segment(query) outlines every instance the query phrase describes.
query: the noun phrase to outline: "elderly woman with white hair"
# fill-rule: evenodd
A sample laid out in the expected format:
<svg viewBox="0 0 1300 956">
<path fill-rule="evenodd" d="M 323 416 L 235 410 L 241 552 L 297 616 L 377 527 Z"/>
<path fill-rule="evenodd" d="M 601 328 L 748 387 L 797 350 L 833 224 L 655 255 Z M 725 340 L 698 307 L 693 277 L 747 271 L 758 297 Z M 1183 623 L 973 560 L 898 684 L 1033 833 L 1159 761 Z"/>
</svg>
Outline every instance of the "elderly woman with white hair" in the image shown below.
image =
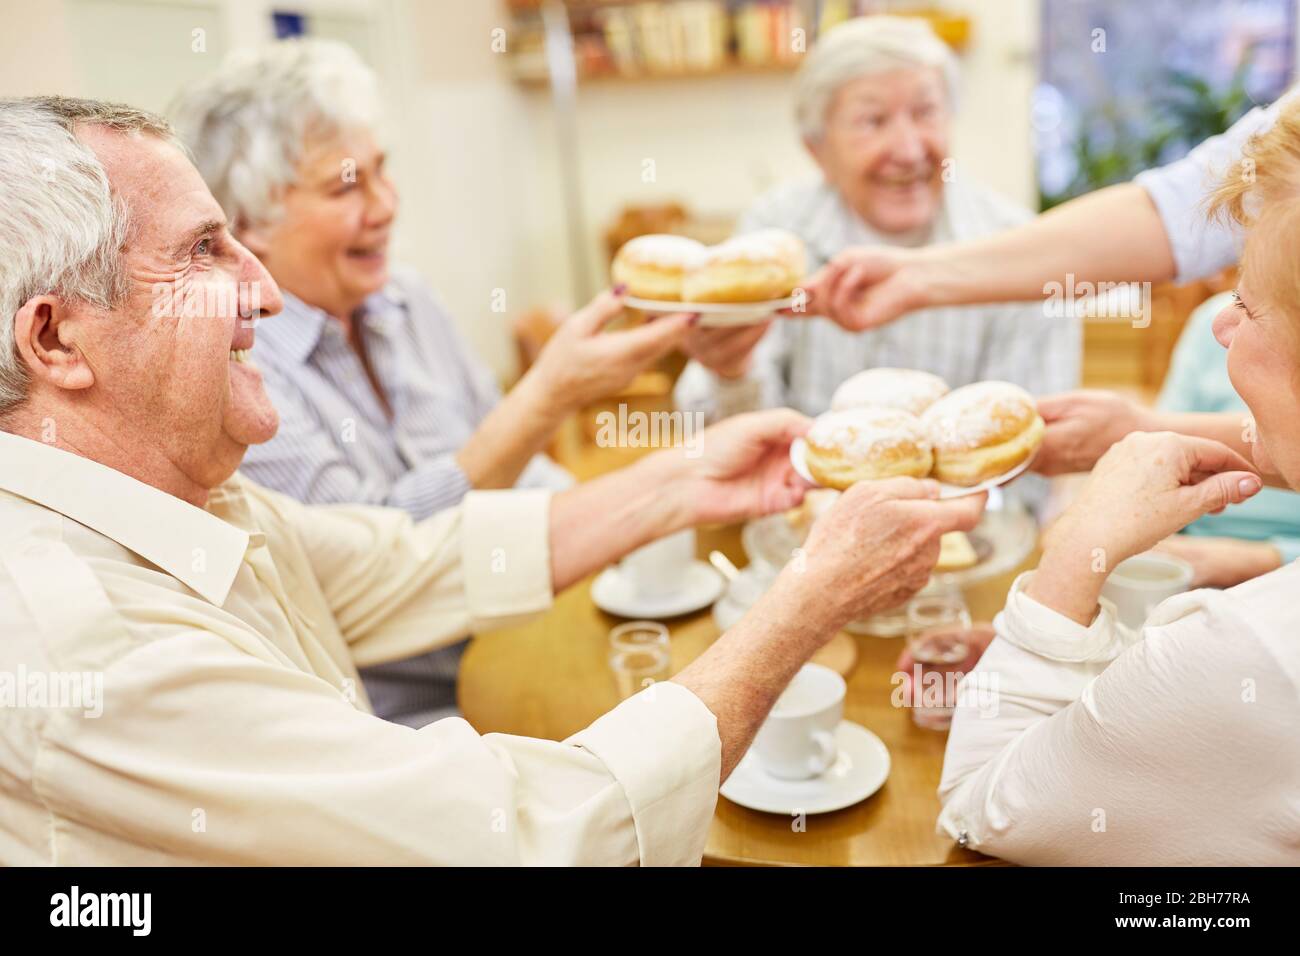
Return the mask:
<svg viewBox="0 0 1300 956">
<path fill-rule="evenodd" d="M 333 41 L 296 40 L 231 55 L 213 75 L 183 92 L 172 110 L 176 126 L 238 239 L 261 260 L 284 294 L 284 312 L 276 321 L 260 326 L 252 354 L 280 416 L 275 439 L 250 449 L 242 470 L 259 483 L 307 503 L 379 504 L 400 507 L 419 519 L 455 505 L 470 489 L 568 486 L 570 476 L 542 453 L 560 423 L 575 410 L 626 385 L 642 369 L 681 343 L 693 316 L 679 313 L 631 331 L 602 334 L 606 324 L 623 310 L 619 290 L 604 293 L 564 322 L 526 375 L 504 399 L 426 283 L 408 272 L 390 270 L 388 247 L 398 204 L 379 133 L 379 94 L 376 76 L 349 47 Z M 378 714 L 417 726 L 453 710 L 456 668 L 463 643 L 422 657 L 363 672 Z"/>
<path fill-rule="evenodd" d="M 874 16 L 851 20 L 828 32 L 808 54 L 795 80 L 796 117 L 803 142 L 822 173 L 815 181 L 787 184 L 760 198 L 741 220 L 741 232 L 779 226 L 803 237 L 815 270 L 847 247 L 870 245 L 915 246 L 993 233 L 1029 219 L 1029 214 L 977 183 L 952 159 L 949 143 L 957 77 L 955 56 L 922 19 Z M 1074 387 L 1079 373 L 1081 334 L 1074 319 L 1050 319 L 1035 305 L 927 309 L 910 315 L 883 331 L 852 332 L 821 318 L 794 319 L 730 329 L 696 329 L 687 343 L 694 360 L 681 377 L 675 396 L 680 407 L 703 411 L 715 418 L 758 407 L 789 405 L 811 415 L 825 412 L 837 385 L 856 372 L 879 366 L 918 368 L 940 375 L 953 387 L 988 378 L 1014 381 L 1036 395 Z"/>
</svg>

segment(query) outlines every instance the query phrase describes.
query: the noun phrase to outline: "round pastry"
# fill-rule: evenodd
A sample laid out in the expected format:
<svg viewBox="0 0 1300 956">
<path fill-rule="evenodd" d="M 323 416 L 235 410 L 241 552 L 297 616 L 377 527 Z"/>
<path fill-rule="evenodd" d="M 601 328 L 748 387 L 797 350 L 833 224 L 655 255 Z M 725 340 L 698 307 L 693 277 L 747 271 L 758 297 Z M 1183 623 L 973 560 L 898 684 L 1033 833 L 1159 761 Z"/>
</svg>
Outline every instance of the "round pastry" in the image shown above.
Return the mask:
<svg viewBox="0 0 1300 956">
<path fill-rule="evenodd" d="M 857 482 L 900 476 L 923 477 L 930 473 L 933 461 L 931 446 L 921 422 L 912 414 L 892 409 L 866 407 L 828 413 L 818 417 L 806 437 L 806 464 L 811 475 L 823 486 L 844 490 Z"/>
<path fill-rule="evenodd" d="M 614 284 L 626 284 L 629 296 L 672 302 L 682 301 L 682 283 L 685 272 L 700 262 L 706 250 L 703 244 L 684 236 L 664 234 L 651 234 L 633 238 L 623 245 L 615 256 L 611 268 L 611 276 Z"/>
<path fill-rule="evenodd" d="M 791 294 L 804 277 L 806 266 L 804 246 L 797 236 L 780 229 L 766 229 L 734 237 L 706 250 L 700 262 L 688 270 L 683 280 L 683 301 L 705 303 L 734 303 L 759 302 L 783 298 Z"/>
<path fill-rule="evenodd" d="M 965 487 L 973 486 L 1015 468 L 1033 455 L 1041 443 L 1045 428 L 1032 397 L 1020 387 L 1007 382 L 984 381 L 956 389 L 930 406 L 921 417 L 934 449 L 934 477 L 941 481 Z"/>
<path fill-rule="evenodd" d="M 925 371 L 884 367 L 877 367 L 858 373 L 841 383 L 832 396 L 831 409 L 836 411 L 851 408 L 869 406 L 894 408 L 918 415 L 949 391 L 949 386 L 939 377 Z"/>
</svg>

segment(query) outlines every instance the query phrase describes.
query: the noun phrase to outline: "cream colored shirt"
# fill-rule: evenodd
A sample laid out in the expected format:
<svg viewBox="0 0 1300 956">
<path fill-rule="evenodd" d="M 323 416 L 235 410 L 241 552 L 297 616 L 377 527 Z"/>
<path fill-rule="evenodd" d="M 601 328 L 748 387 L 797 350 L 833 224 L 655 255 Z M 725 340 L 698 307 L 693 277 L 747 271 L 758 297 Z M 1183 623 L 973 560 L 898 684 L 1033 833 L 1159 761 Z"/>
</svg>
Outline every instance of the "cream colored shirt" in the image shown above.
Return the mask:
<svg viewBox="0 0 1300 956">
<path fill-rule="evenodd" d="M 0 432 L 0 864 L 697 864 L 717 795 L 721 748 L 713 714 L 679 684 L 660 684 L 634 697 L 564 742 L 477 733 L 459 717 L 411 729 L 372 716 L 356 667 L 419 654 L 478 630 L 550 607 L 547 491 L 474 492 L 457 508 L 416 524 L 402 511 L 364 506 L 305 506 L 236 477 L 216 490 L 203 510 L 82 457 Z"/>
<path fill-rule="evenodd" d="M 1024 594 L 1031 571 L 1017 580 L 995 624 L 998 636 L 961 687 L 942 772 L 940 830 L 965 845 L 1018 863 L 1061 865 L 1300 865 L 1300 624 L 1300 564 L 1294 563 L 1228 590 L 1196 590 L 1166 600 L 1153 610 L 1139 635 L 1118 625 L 1106 599 L 1092 624 L 1085 628 Z"/>
</svg>

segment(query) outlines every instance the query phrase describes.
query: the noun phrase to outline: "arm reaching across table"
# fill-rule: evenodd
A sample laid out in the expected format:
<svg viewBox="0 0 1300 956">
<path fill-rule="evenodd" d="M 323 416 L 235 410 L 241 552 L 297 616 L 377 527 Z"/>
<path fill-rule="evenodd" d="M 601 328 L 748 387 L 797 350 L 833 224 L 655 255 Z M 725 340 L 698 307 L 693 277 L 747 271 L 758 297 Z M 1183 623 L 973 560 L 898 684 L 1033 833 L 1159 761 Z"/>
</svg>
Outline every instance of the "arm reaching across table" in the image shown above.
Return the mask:
<svg viewBox="0 0 1300 956">
<path fill-rule="evenodd" d="M 792 471 L 789 443 L 808 429 L 809 419 L 788 409 L 738 415 L 700 433 L 698 458 L 680 448 L 658 452 L 629 467 L 554 495 L 542 527 L 543 492 L 475 492 L 465 502 L 461 554 L 469 608 L 453 617 L 459 630 L 486 611 L 501 616 L 544 609 L 550 596 L 645 543 L 680 529 L 704 523 L 728 523 L 791 508 L 801 501 L 808 485 Z M 815 527 L 807 543 L 804 569 L 790 568 L 751 613 L 676 679 L 696 694 L 716 717 L 722 746 L 721 780 L 730 773 L 778 695 L 801 664 L 847 622 L 901 602 L 926 582 L 937 557 L 942 532 L 970 529 L 978 522 L 985 499 L 980 495 L 939 502 L 935 483 L 899 479 L 855 485 Z M 374 563 L 392 559 L 395 567 L 409 563 L 394 540 L 375 548 L 364 537 L 348 548 L 320 541 L 311 549 L 321 575 L 349 599 L 335 611 L 342 621 L 357 622 L 349 640 L 365 621 L 364 640 L 352 653 L 374 655 L 381 645 L 391 657 L 399 639 L 419 633 L 426 642 L 431 628 L 419 610 L 422 604 L 439 602 L 451 611 L 461 606 L 461 577 L 438 578 L 436 593 L 413 600 L 405 589 L 394 600 L 376 603 L 374 589 L 356 584 L 360 560 L 377 588 L 394 586 Z M 490 574 L 495 553 L 510 572 Z M 549 588 L 542 561 L 549 554 Z M 318 527 L 303 534 L 321 535 Z"/>
<path fill-rule="evenodd" d="M 940 535 L 951 530 L 971 530 L 978 522 L 987 498 L 983 494 L 939 501 L 935 482 L 899 478 L 854 485 L 816 522 L 805 545 L 804 563 L 789 563 L 770 590 L 706 652 L 673 679 L 695 693 L 716 716 L 722 747 L 721 780 L 725 780 L 746 750 L 779 694 L 805 661 L 849 622 L 900 604 L 925 585 L 938 558 Z"/>
<path fill-rule="evenodd" d="M 675 448 L 651 454 L 632 465 L 560 493 L 553 499 L 550 517 L 552 568 L 555 590 L 560 590 L 644 544 L 687 527 L 734 522 L 791 508 L 800 503 L 809 485 L 795 473 L 789 457 L 790 444 L 810 428 L 810 419 L 789 409 L 775 409 L 732 417 L 686 440 L 697 443 L 693 448 Z"/>
<path fill-rule="evenodd" d="M 1048 476 L 1090 471 L 1112 446 L 1130 434 L 1141 432 L 1168 432 L 1208 439 L 1225 445 L 1247 460 L 1253 460 L 1252 450 L 1256 435 L 1254 423 L 1248 413 L 1175 412 L 1148 408 L 1121 394 L 1100 389 L 1084 389 L 1045 397 L 1038 401 L 1039 412 L 1047 426 L 1042 444 L 1032 464 L 1032 470 Z M 1282 477 L 1272 471 L 1255 469 L 1265 483 L 1279 487 L 1288 487 Z"/>
<path fill-rule="evenodd" d="M 622 293 L 604 292 L 564 321 L 544 347 L 535 364 L 484 418 L 469 440 L 456 453 L 456 461 L 473 488 L 503 488 L 512 486 L 532 458 L 546 447 L 565 418 L 592 401 L 617 393 L 641 371 L 682 343 L 695 320 L 686 312 L 663 316 L 639 328 L 607 333 L 606 326 L 624 311 Z"/>
<path fill-rule="evenodd" d="M 1022 226 L 983 239 L 930 246 L 917 250 L 869 247 L 849 249 L 837 256 L 809 284 L 811 310 L 855 331 L 887 324 L 910 311 L 935 306 L 1040 299 L 1050 282 L 1122 282 L 1187 281 L 1219 271 L 1237 260 L 1240 230 L 1226 223 L 1208 220 L 1202 205 L 1212 183 L 1241 158 L 1242 148 L 1252 135 L 1271 126 L 1290 94 L 1266 109 L 1254 109 L 1221 135 L 1206 140 L 1183 159 L 1139 175 L 1133 182 L 1108 187 L 1064 203 Z"/>
</svg>

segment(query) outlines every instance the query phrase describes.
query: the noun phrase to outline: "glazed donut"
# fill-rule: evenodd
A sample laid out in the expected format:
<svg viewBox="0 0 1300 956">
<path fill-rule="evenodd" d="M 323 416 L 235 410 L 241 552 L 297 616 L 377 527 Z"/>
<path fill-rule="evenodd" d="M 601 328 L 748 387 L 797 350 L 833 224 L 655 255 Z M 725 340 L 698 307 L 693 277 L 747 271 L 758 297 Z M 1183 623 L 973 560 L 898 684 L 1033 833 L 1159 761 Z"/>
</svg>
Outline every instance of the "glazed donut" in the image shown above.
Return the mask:
<svg viewBox="0 0 1300 956">
<path fill-rule="evenodd" d="M 623 245 L 615 256 L 611 268 L 611 278 L 615 284 L 625 284 L 630 296 L 663 301 L 682 301 L 682 283 L 685 272 L 699 263 L 707 249 L 703 244 L 684 236 L 664 234 L 651 234 L 633 238 Z"/>
<path fill-rule="evenodd" d="M 1009 471 L 1030 458 L 1041 444 L 1045 428 L 1032 397 L 1017 385 L 998 381 L 984 381 L 956 389 L 929 407 L 922 415 L 922 422 L 934 449 L 934 477 L 943 482 L 969 487 Z"/>
<path fill-rule="evenodd" d="M 779 299 L 789 295 L 803 279 L 806 267 L 804 246 L 799 237 L 780 229 L 765 229 L 734 237 L 718 245 L 706 249 L 703 258 L 685 273 L 682 290 L 684 301 L 704 303 L 733 303 L 756 302 Z"/>
<path fill-rule="evenodd" d="M 866 406 L 893 408 L 918 415 L 949 391 L 949 386 L 939 377 L 925 371 L 884 367 L 877 367 L 858 373 L 841 383 L 832 396 L 830 409 L 835 411 Z"/>
<path fill-rule="evenodd" d="M 901 476 L 924 477 L 930 472 L 933 460 L 931 446 L 920 420 L 908 413 L 892 409 L 865 407 L 823 414 L 816 419 L 806 438 L 806 464 L 811 475 L 823 486 L 843 490 L 859 481 Z"/>
</svg>

